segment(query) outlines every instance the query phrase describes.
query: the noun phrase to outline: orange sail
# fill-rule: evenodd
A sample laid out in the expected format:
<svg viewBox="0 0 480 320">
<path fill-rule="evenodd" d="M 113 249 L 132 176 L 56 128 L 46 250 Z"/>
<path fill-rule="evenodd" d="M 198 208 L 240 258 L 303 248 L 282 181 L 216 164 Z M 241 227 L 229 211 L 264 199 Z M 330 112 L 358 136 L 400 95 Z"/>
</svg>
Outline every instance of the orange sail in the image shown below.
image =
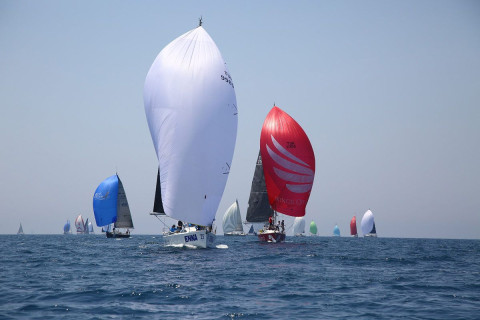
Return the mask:
<svg viewBox="0 0 480 320">
<path fill-rule="evenodd" d="M 357 234 L 356 217 L 357 216 L 353 216 L 353 217 L 350 222 L 350 231 L 352 236 L 356 236 Z"/>
</svg>

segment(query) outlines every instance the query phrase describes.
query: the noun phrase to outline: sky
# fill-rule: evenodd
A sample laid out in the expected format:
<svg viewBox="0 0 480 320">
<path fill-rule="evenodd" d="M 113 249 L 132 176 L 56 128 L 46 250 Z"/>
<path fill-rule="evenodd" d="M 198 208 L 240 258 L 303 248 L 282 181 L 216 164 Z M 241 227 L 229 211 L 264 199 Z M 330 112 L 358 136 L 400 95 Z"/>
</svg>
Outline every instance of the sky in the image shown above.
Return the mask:
<svg viewBox="0 0 480 320">
<path fill-rule="evenodd" d="M 306 210 L 307 225 L 314 219 L 320 236 L 331 236 L 336 223 L 343 235 L 348 235 L 350 218 L 356 215 L 358 227 L 365 210 L 373 211 L 379 237 L 480 239 L 480 1 L 474 1 L 179 1 L 24 1 L 0 0 L 0 7 L 0 234 L 15 234 L 21 222 L 25 233 L 60 234 L 67 219 L 73 222 L 78 214 L 93 221 L 92 196 L 102 179 L 119 172 L 127 195 L 135 228 L 132 234 L 160 234 L 164 225 L 148 214 L 153 206 L 157 168 L 157 161 L 143 107 L 143 88 L 146 75 L 157 54 L 172 40 L 197 26 L 199 17 L 203 17 L 203 26 L 220 49 L 234 82 L 239 113 L 237 139 L 229 178 L 216 215 L 217 233 L 222 234 L 221 222 L 224 212 L 236 199 L 245 218 L 263 121 L 274 103 L 297 121 L 309 137 L 316 156 L 315 182 Z"/>
</svg>

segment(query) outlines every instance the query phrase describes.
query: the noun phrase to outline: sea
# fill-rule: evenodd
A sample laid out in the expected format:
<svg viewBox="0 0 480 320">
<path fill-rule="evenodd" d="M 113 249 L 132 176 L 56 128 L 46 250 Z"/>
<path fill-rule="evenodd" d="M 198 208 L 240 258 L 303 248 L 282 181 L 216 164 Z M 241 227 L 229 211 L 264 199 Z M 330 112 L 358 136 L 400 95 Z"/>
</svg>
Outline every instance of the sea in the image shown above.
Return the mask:
<svg viewBox="0 0 480 320">
<path fill-rule="evenodd" d="M 128 239 L 107 239 L 103 234 L 91 235 L 0 235 L 0 319 L 346 319 L 480 319 L 480 240 L 319 237 L 287 237 L 286 243 L 260 243 L 255 236 L 217 236 L 216 248 L 204 249 L 165 246 L 161 235 L 133 235 Z"/>
</svg>

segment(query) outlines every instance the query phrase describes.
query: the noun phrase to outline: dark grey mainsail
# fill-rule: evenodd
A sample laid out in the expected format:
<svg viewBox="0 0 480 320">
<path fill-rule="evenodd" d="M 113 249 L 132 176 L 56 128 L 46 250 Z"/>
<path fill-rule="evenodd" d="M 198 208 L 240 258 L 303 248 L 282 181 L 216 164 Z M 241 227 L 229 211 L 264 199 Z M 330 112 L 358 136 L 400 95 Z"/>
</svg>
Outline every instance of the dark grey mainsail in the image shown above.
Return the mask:
<svg viewBox="0 0 480 320">
<path fill-rule="evenodd" d="M 161 195 L 160 179 L 159 174 L 159 170 L 158 168 L 157 176 L 156 189 L 154 203 L 153 212 L 151 213 L 158 214 L 165 214 L 165 212 L 163 206 Z"/>
<path fill-rule="evenodd" d="M 247 211 L 246 220 L 251 223 L 258 222 L 267 222 L 270 216 L 273 216 L 273 211 L 269 203 L 265 180 L 264 175 L 261 155 L 259 150 L 259 154 L 258 156 L 250 193 L 249 204 Z"/>
<path fill-rule="evenodd" d="M 120 179 L 117 174 L 118 180 L 118 185 L 117 208 L 117 219 L 114 224 L 115 228 L 133 228 L 133 224 L 131 214 L 128 203 L 125 191 L 122 183 Z"/>
</svg>

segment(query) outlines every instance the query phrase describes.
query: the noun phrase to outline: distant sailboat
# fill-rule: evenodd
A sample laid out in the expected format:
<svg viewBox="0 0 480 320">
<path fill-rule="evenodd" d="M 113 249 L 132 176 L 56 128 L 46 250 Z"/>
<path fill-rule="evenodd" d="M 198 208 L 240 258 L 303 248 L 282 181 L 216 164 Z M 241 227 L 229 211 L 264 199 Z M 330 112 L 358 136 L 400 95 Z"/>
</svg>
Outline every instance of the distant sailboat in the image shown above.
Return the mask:
<svg viewBox="0 0 480 320">
<path fill-rule="evenodd" d="M 356 216 L 353 216 L 353 217 L 350 222 L 350 232 L 352 237 L 358 237 L 357 231 L 356 220 Z"/>
<path fill-rule="evenodd" d="M 88 217 L 84 224 L 84 232 L 85 234 L 89 234 L 90 233 L 90 229 L 88 227 L 89 223 L 90 225 L 89 219 Z"/>
<path fill-rule="evenodd" d="M 294 220 L 293 228 L 294 230 L 294 236 L 304 236 L 305 234 L 305 219 L 302 217 L 296 217 Z"/>
<path fill-rule="evenodd" d="M 260 145 L 263 167 L 269 202 L 274 211 L 273 218 L 273 225 L 276 225 L 277 212 L 294 217 L 303 217 L 313 184 L 315 169 L 315 158 L 313 149 L 307 135 L 298 123 L 290 116 L 275 105 L 266 117 L 261 132 Z M 271 224 L 268 229 L 260 231 L 258 235 L 260 241 L 273 242 L 285 241 L 285 234 L 283 230 L 276 230 Z"/>
<path fill-rule="evenodd" d="M 250 226 L 250 228 L 247 234 L 248 235 L 257 235 L 257 234 L 254 229 L 253 224 Z"/>
<path fill-rule="evenodd" d="M 89 221 L 87 225 L 87 228 L 86 228 L 88 231 L 88 233 L 94 233 L 93 225 L 91 221 Z"/>
<path fill-rule="evenodd" d="M 130 237 L 130 229 L 134 229 L 126 194 L 119 176 L 116 174 L 102 181 L 95 191 L 93 198 L 93 209 L 97 226 L 105 230 L 107 238 L 126 238 Z M 109 231 L 109 225 L 113 223 L 114 225 L 113 231 Z M 120 229 L 126 229 L 123 233 Z"/>
<path fill-rule="evenodd" d="M 85 226 L 83 218 L 81 214 L 76 218 L 75 223 L 75 225 L 77 233 L 78 234 L 84 234 L 85 232 Z"/>
<path fill-rule="evenodd" d="M 340 234 L 340 230 L 338 226 L 339 225 L 335 225 L 333 232 L 333 236 L 338 236 L 339 238 Z"/>
<path fill-rule="evenodd" d="M 229 236 L 236 236 L 234 235 L 244 236 L 242 221 L 238 203 L 238 200 L 237 200 L 228 208 L 223 217 L 223 227 L 224 235 Z"/>
<path fill-rule="evenodd" d="M 23 235 L 24 233 L 23 228 L 21 222 L 18 230 L 17 233 L 17 235 Z"/>
<path fill-rule="evenodd" d="M 70 222 L 68 219 L 67 222 L 65 224 L 63 230 L 65 235 L 66 234 L 71 234 L 71 227 Z"/>
<path fill-rule="evenodd" d="M 248 234 L 251 235 L 251 234 L 258 235 L 255 231 L 254 224 L 262 226 L 269 222 L 269 217 L 272 217 L 274 214 L 272 209 L 268 200 L 268 195 L 264 175 L 261 152 L 259 152 L 257 159 L 253 178 L 251 188 L 247 211 L 246 218 L 247 223 L 252 223 Z M 259 229 L 257 226 L 257 230 Z"/>
<path fill-rule="evenodd" d="M 199 247 L 214 246 L 215 237 L 212 226 L 227 180 L 231 164 L 236 139 L 238 115 L 234 85 L 221 54 L 216 45 L 200 23 L 198 27 L 180 36 L 167 45 L 157 56 L 146 77 L 144 88 L 144 103 L 147 120 L 159 163 L 161 202 L 166 215 L 179 221 L 180 230 L 163 233 L 166 245 L 191 245 Z"/>
<path fill-rule="evenodd" d="M 317 226 L 315 222 L 313 221 L 311 221 L 310 226 L 310 234 L 313 235 L 317 235 Z"/>
<path fill-rule="evenodd" d="M 371 210 L 367 210 L 364 215 L 361 222 L 362 234 L 363 232 L 364 237 L 377 237 L 376 229 L 373 214 Z"/>
</svg>

